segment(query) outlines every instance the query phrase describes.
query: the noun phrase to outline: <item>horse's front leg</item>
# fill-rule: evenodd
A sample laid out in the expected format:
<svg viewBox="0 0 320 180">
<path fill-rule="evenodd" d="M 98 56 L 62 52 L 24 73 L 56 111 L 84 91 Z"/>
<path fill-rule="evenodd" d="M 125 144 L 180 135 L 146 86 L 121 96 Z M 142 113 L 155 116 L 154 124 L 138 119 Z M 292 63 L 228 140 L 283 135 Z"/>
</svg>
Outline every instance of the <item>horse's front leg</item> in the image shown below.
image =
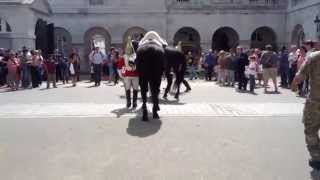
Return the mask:
<svg viewBox="0 0 320 180">
<path fill-rule="evenodd" d="M 169 92 L 172 85 L 173 77 L 173 75 L 169 73 L 166 73 L 167 85 L 167 86 L 164 93 L 163 98 L 166 99 L 167 99 L 167 96 Z"/>
<path fill-rule="evenodd" d="M 180 87 L 184 77 L 184 73 L 181 72 L 177 70 L 175 71 L 176 77 L 175 85 L 177 89 L 175 96 L 175 99 L 179 100 L 180 91 Z"/>
</svg>

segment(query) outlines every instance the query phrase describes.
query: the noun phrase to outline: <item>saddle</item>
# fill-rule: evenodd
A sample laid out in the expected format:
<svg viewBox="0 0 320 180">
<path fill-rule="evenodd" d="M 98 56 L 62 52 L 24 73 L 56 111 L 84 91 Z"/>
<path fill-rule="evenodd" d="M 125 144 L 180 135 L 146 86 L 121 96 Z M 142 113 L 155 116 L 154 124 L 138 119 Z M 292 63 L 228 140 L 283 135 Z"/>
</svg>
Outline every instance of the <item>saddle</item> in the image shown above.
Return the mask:
<svg viewBox="0 0 320 180">
<path fill-rule="evenodd" d="M 160 46 L 158 47 L 168 46 L 168 43 L 163 39 L 162 39 L 158 33 L 154 31 L 149 31 L 141 40 L 139 44 L 139 47 L 143 46 L 147 44 L 154 44 Z"/>
</svg>

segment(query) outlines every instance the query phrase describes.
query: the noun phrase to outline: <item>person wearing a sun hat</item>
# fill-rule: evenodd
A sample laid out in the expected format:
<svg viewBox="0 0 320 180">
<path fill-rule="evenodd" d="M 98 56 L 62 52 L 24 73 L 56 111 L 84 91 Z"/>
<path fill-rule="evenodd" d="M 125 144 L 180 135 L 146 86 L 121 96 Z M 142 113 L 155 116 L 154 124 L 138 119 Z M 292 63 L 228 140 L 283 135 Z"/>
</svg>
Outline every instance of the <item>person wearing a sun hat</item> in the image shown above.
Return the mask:
<svg viewBox="0 0 320 180">
<path fill-rule="evenodd" d="M 128 37 L 125 48 L 125 52 L 123 56 L 124 60 L 124 63 L 122 72 L 124 79 L 124 84 L 126 95 L 127 104 L 127 108 L 131 108 L 131 87 L 133 90 L 133 96 L 132 107 L 135 108 L 137 107 L 137 98 L 139 86 L 139 78 L 137 70 L 135 60 L 136 62 L 136 53 L 133 46 L 132 42 L 131 37 Z"/>
</svg>

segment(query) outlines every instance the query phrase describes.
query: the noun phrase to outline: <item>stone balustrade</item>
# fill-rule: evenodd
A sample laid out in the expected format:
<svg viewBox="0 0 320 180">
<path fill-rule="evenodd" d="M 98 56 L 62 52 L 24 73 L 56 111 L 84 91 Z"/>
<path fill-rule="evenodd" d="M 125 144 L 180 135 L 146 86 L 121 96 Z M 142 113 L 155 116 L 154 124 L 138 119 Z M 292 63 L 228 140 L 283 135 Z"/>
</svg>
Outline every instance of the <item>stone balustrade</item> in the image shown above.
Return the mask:
<svg viewBox="0 0 320 180">
<path fill-rule="evenodd" d="M 237 9 L 241 8 L 241 7 L 246 9 L 251 7 L 254 8 L 258 6 L 260 7 L 264 7 L 268 8 L 270 7 L 279 9 L 280 8 L 286 9 L 287 5 L 287 0 L 168 0 L 168 7 L 172 9 L 182 9 L 187 8 L 185 9 L 192 8 L 211 8 L 232 7 L 236 7 Z"/>
</svg>

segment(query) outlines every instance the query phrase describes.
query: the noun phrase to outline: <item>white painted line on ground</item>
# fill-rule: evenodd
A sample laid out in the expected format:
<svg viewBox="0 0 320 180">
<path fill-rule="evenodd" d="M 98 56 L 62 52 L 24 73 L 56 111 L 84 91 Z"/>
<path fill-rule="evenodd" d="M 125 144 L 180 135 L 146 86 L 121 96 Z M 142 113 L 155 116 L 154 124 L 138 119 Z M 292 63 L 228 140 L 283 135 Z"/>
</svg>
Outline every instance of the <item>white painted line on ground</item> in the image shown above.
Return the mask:
<svg viewBox="0 0 320 180">
<path fill-rule="evenodd" d="M 257 103 L 253 104 L 227 103 L 211 103 L 207 104 L 203 103 L 196 104 L 172 105 L 160 105 L 161 109 L 159 113 L 162 117 L 216 117 L 228 116 L 233 117 L 258 116 L 298 116 L 302 114 L 303 108 L 303 104 L 295 103 L 267 103 L 261 104 Z M 106 104 L 84 103 L 44 103 L 42 104 L 8 104 L 0 106 L 0 118 L 39 118 L 62 117 L 132 117 L 141 115 L 139 109 L 134 111 L 128 110 L 125 108 L 123 104 Z M 150 111 L 152 108 L 151 104 L 148 105 Z"/>
</svg>

